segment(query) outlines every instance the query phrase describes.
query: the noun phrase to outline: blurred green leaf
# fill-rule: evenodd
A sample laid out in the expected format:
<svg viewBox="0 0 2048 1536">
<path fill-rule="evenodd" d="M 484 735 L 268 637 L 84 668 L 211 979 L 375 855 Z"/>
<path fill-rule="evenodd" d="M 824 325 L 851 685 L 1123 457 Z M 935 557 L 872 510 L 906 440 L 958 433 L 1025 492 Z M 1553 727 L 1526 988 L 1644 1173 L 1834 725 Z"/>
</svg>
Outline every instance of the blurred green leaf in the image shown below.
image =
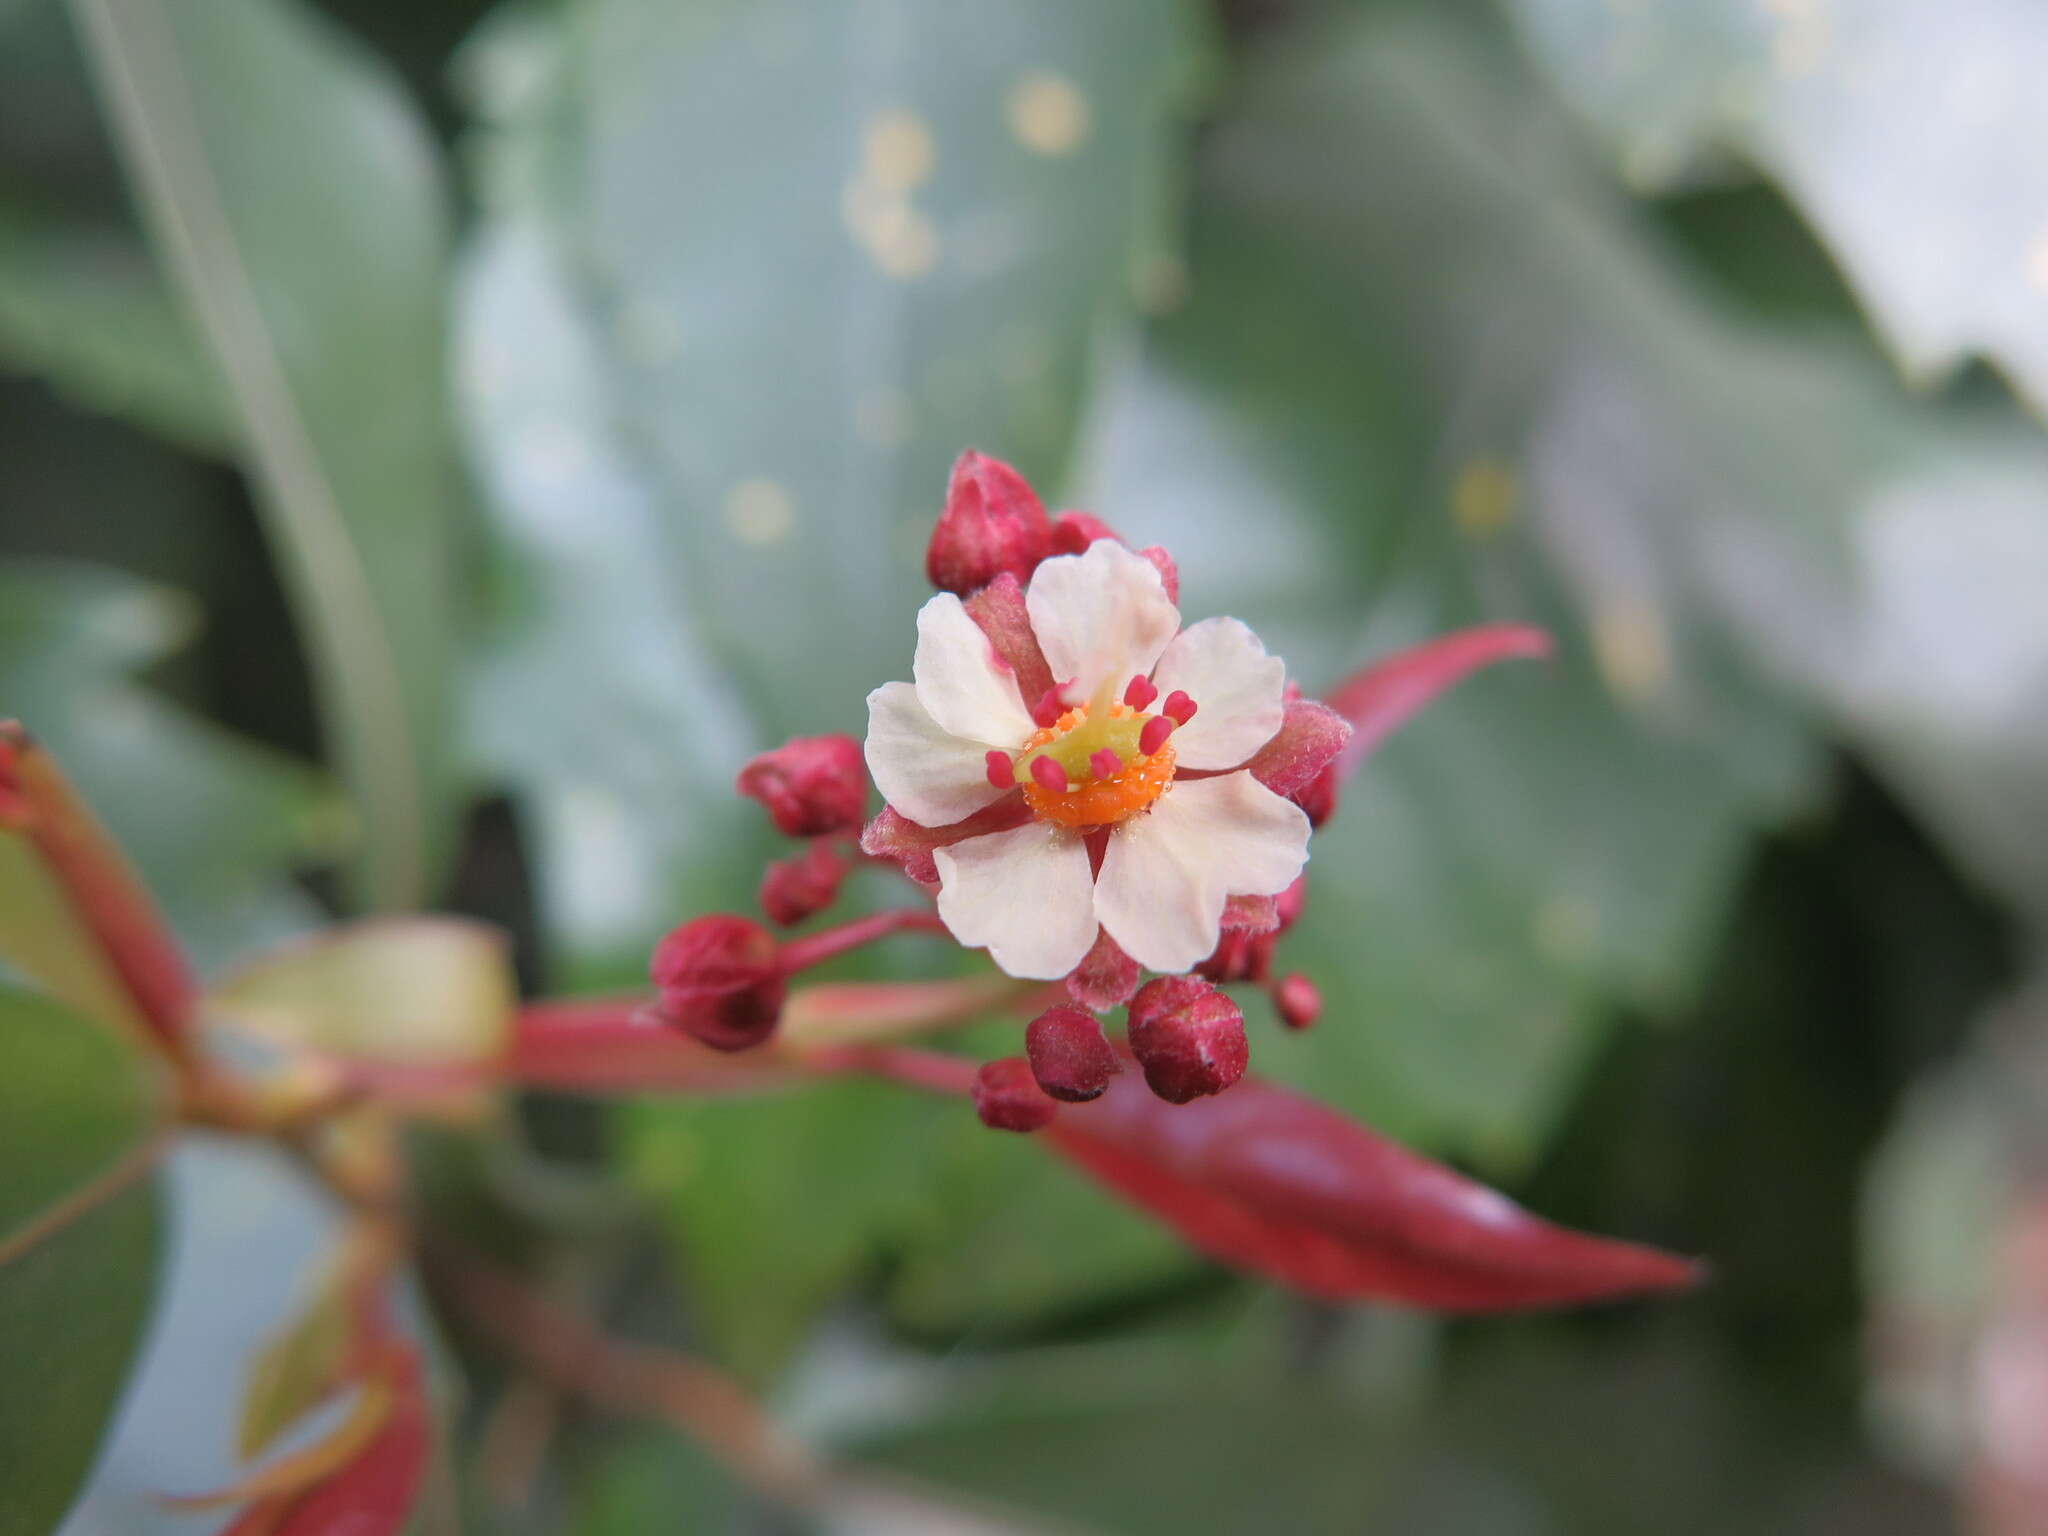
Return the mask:
<svg viewBox="0 0 2048 1536">
<path fill-rule="evenodd" d="M 118 233 L 39 217 L 26 207 L 0 207 L 0 365 L 46 378 L 67 398 L 86 409 L 129 418 L 198 452 L 215 455 L 230 451 L 235 433 L 212 365 L 142 249 Z"/>
<path fill-rule="evenodd" d="M 1846 6 L 1719 0 L 1673 5 L 1621 6 L 1602 0 L 1512 0 L 1508 6 L 1551 75 L 1612 145 L 1631 183 L 1651 191 L 1667 187 L 1730 151 L 1755 163 L 1795 200 L 1841 261 L 1876 321 L 1916 378 L 1939 376 L 1973 353 L 1995 359 L 2040 411 L 2048 402 L 2048 171 L 2037 148 L 2048 136 L 2048 99 L 2037 87 L 2048 67 L 2048 13 L 2025 0 L 1865 0 Z"/>
<path fill-rule="evenodd" d="M 146 1175 L 126 1190 L 91 1208 L 0 1265 L 0 1359 L 5 1359 L 10 1390 L 0 1395 L 0 1466 L 6 1467 L 6 1498 L 0 1502 L 0 1534 L 44 1536 L 68 1509 L 94 1457 L 128 1374 L 154 1294 L 160 1236 L 154 1178 Z M 85 1189 L 140 1149 L 163 1114 L 153 1061 L 109 1028 L 33 993 L 0 988 L 0 1168 L 0 1242 L 18 1234 L 52 1205 Z"/>
<path fill-rule="evenodd" d="M 274 545 L 305 627 L 336 752 L 346 766 L 363 818 L 363 895 L 376 906 L 417 905 L 429 895 L 447 838 L 450 788 L 446 743 L 453 612 L 449 557 L 459 490 L 443 387 L 442 302 L 446 279 L 446 217 L 435 149 L 416 114 L 378 63 L 293 0 L 77 0 L 73 7 L 149 226 L 226 379 Z"/>
<path fill-rule="evenodd" d="M 504 1045 L 518 998 L 505 934 L 489 925 L 456 918 L 423 916 L 370 920 L 318 931 L 247 962 L 222 980 L 205 1001 L 210 1013 L 258 1034 L 350 1058 L 408 1063 L 471 1062 L 495 1058 Z"/>
<path fill-rule="evenodd" d="M 197 620 L 190 603 L 177 594 L 95 567 L 52 562 L 0 561 L 0 710 L 19 717 L 49 746 L 94 809 L 106 820 L 202 964 L 218 963 L 252 943 L 282 937 L 310 921 L 311 905 L 282 879 L 285 868 L 333 839 L 320 825 L 333 819 L 311 772 L 204 723 L 128 679 L 182 644 Z"/>
<path fill-rule="evenodd" d="M 323 1272 L 305 1307 L 265 1344 L 251 1363 L 236 1434 L 237 1453 L 245 1460 L 256 1458 L 299 1419 L 329 1397 L 341 1384 L 340 1375 L 350 1341 L 351 1318 L 347 1268 L 337 1262 Z"/>
</svg>

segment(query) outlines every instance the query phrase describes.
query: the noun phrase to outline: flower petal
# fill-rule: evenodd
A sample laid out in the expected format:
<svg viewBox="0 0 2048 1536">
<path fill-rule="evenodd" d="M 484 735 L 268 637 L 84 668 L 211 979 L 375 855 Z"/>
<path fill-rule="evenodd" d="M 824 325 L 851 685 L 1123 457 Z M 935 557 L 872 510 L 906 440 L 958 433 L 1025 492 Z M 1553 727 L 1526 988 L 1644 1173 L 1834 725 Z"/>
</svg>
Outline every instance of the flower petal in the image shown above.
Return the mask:
<svg viewBox="0 0 2048 1536">
<path fill-rule="evenodd" d="M 1184 629 L 1165 649 L 1151 678 L 1163 697 L 1183 689 L 1198 705 L 1196 716 L 1172 736 L 1179 766 L 1200 770 L 1233 768 L 1243 764 L 1279 731 L 1284 715 L 1285 663 L 1270 654 L 1249 627 L 1234 618 L 1210 618 Z"/>
<path fill-rule="evenodd" d="M 1066 685 L 1068 703 L 1086 702 L 1105 681 L 1118 690 L 1132 674 L 1149 674 L 1179 626 L 1179 612 L 1166 594 L 1159 572 L 1147 559 L 1112 541 L 1101 539 L 1081 554 L 1050 558 L 1039 566 L 1025 595 L 1031 623 L 1055 679 Z"/>
<path fill-rule="evenodd" d="M 1232 894 L 1273 895 L 1293 883 L 1306 861 L 1310 824 L 1301 809 L 1258 783 L 1249 773 L 1236 772 L 1209 779 L 1176 781 L 1148 812 L 1121 824 L 1110 837 L 1095 892 L 1096 917 L 1122 948 L 1150 970 L 1168 973 L 1186 972 L 1216 949 L 1227 898 Z"/>
<path fill-rule="evenodd" d="M 999 659 L 989 639 L 955 594 L 943 592 L 929 600 L 920 611 L 913 675 L 919 702 L 943 730 L 953 735 L 1014 752 L 1036 728 L 1020 696 L 1014 673 Z"/>
<path fill-rule="evenodd" d="M 869 725 L 864 747 L 869 772 L 888 804 L 913 821 L 926 826 L 942 826 L 963 819 L 1005 793 L 988 782 L 985 745 L 946 732 L 924 708 L 912 683 L 897 681 L 883 685 L 868 695 Z"/>
<path fill-rule="evenodd" d="M 1084 839 L 1069 831 L 1036 820 L 1028 825 L 933 850 L 942 886 L 936 903 L 940 917 L 963 946 L 986 947 L 997 965 L 1010 975 L 1028 979 L 1057 980 L 1078 966 L 1095 941 L 1097 926 L 1091 903 L 1092 874 Z"/>
</svg>

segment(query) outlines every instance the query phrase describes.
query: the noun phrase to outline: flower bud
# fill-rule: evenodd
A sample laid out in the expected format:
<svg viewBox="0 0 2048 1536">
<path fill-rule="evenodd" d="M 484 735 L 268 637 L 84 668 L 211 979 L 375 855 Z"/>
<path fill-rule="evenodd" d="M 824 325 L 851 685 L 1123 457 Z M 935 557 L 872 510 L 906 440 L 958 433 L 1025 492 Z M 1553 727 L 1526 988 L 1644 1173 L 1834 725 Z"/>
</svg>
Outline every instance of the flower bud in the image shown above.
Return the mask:
<svg viewBox="0 0 2048 1536">
<path fill-rule="evenodd" d="M 970 449 L 954 463 L 944 506 L 926 553 L 927 575 L 935 587 L 965 596 L 984 586 L 1006 571 L 1026 582 L 1036 567 L 1051 551 L 1052 529 L 1041 501 L 1025 479 L 1010 465 Z"/>
<path fill-rule="evenodd" d="M 1298 971 L 1287 976 L 1274 987 L 1272 994 L 1274 1005 L 1282 1023 L 1291 1030 L 1306 1030 L 1316 1022 L 1322 1010 L 1322 999 L 1319 991 L 1311 979 Z"/>
<path fill-rule="evenodd" d="M 759 888 L 760 905 L 771 921 L 783 926 L 792 926 L 827 908 L 836 900 L 849 866 L 826 841 L 814 841 L 801 856 L 770 863 Z"/>
<path fill-rule="evenodd" d="M 1194 975 L 1156 978 L 1137 993 L 1128 1010 L 1128 1040 L 1154 1094 L 1170 1103 L 1181 1104 L 1222 1091 L 1237 1082 L 1247 1069 L 1249 1052 L 1241 1012 L 1228 996 Z"/>
<path fill-rule="evenodd" d="M 650 973 L 658 994 L 654 1010 L 663 1019 L 713 1049 L 735 1052 L 761 1043 L 775 1030 L 788 989 L 773 937 L 760 925 L 737 915 L 718 914 L 687 921 L 667 935 L 654 951 Z"/>
<path fill-rule="evenodd" d="M 1050 1097 L 1067 1102 L 1085 1102 L 1099 1097 L 1122 1067 L 1116 1052 L 1106 1039 L 1096 1018 L 1084 1008 L 1069 1003 L 1056 1005 L 1035 1018 L 1026 1029 L 1026 1048 L 1030 1070 L 1039 1087 Z"/>
<path fill-rule="evenodd" d="M 1221 931 L 1217 948 L 1195 968 L 1197 974 L 1215 983 L 1263 981 L 1269 972 L 1275 937 L 1275 933 L 1226 928 Z"/>
<path fill-rule="evenodd" d="M 1298 920 L 1305 908 L 1307 893 L 1307 874 L 1302 874 L 1275 898 L 1275 908 L 1277 923 L 1274 934 L 1284 934 Z"/>
<path fill-rule="evenodd" d="M 1328 821 L 1337 808 L 1341 779 L 1334 764 L 1321 770 L 1308 784 L 1291 797 L 1307 816 L 1312 828 L 1319 828 Z"/>
<path fill-rule="evenodd" d="M 849 736 L 795 738 L 779 748 L 755 757 L 743 767 L 736 781 L 737 791 L 765 805 L 779 830 L 790 837 L 815 837 L 858 829 L 864 818 L 868 786 L 860 744 Z"/>
<path fill-rule="evenodd" d="M 1050 550 L 1054 554 L 1080 554 L 1100 539 L 1122 542 L 1120 535 L 1104 521 L 1087 512 L 1069 510 L 1059 514 L 1052 524 Z"/>
<path fill-rule="evenodd" d="M 1045 1128 L 1057 1113 L 1057 1105 L 1040 1090 L 1023 1058 L 1011 1057 L 990 1061 L 981 1067 L 971 1090 L 976 1109 L 983 1123 L 991 1128 L 1029 1133 Z"/>
</svg>

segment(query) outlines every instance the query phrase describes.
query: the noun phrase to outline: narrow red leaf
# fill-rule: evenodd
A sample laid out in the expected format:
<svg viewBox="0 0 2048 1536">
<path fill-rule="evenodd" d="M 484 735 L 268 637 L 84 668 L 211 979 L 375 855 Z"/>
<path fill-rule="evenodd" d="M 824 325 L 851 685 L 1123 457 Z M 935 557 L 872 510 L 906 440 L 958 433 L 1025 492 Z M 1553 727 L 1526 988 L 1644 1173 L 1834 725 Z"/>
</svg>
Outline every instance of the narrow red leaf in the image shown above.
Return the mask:
<svg viewBox="0 0 2048 1536">
<path fill-rule="evenodd" d="M 394 1360 L 390 1385 L 393 1393 L 389 1414 L 360 1452 L 310 1489 L 263 1498 L 247 1507 L 219 1536 L 385 1536 L 394 1536 L 408 1526 L 420 1495 L 431 1450 L 433 1425 L 422 1365 L 416 1351 L 406 1347 Z"/>
<path fill-rule="evenodd" d="M 1070 1107 L 1042 1135 L 1109 1189 L 1168 1224 L 1200 1252 L 1319 1297 L 1392 1302 L 1443 1311 L 1494 1311 L 1588 1302 L 1684 1286 L 1699 1277 L 1695 1263 L 1660 1251 L 1563 1229 L 1534 1217 L 1499 1193 L 1401 1147 L 1314 1101 L 1258 1080 L 1243 1081 L 1226 1093 L 1179 1107 L 1162 1102 L 1134 1074 L 1124 1074 L 1093 1104 Z"/>
<path fill-rule="evenodd" d="M 1354 734 L 1338 759 L 1339 776 L 1349 772 L 1386 738 L 1435 697 L 1477 669 L 1507 659 L 1549 657 L 1554 649 L 1548 634 L 1530 626 L 1500 624 L 1459 631 L 1385 657 L 1358 672 L 1330 691 L 1326 701 L 1352 724 Z"/>
</svg>

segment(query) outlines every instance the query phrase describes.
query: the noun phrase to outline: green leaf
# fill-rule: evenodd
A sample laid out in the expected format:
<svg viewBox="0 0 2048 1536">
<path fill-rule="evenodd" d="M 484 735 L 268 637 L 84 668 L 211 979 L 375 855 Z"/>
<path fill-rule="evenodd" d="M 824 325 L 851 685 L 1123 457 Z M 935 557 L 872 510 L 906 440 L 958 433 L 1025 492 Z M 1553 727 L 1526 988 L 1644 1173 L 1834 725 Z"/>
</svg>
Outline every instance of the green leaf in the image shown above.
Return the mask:
<svg viewBox="0 0 2048 1536">
<path fill-rule="evenodd" d="M 311 772 L 196 719 L 128 679 L 178 648 L 197 622 L 192 605 L 180 595 L 107 570 L 67 562 L 0 561 L 0 715 L 18 716 L 52 752 L 137 865 L 200 962 L 218 962 L 251 943 L 280 938 L 311 920 L 312 906 L 280 877 L 289 863 L 308 860 L 333 839 L 333 813 Z M 0 838 L 0 854 L 12 867 L 0 873 L 0 905 L 16 918 L 48 922 L 53 914 L 11 839 Z"/>
<path fill-rule="evenodd" d="M 257 1457 L 297 1420 L 330 1397 L 341 1383 L 340 1375 L 350 1341 L 351 1315 L 346 1258 L 325 1269 L 304 1309 L 266 1342 L 250 1366 L 236 1437 L 238 1455 L 247 1460 Z"/>
<path fill-rule="evenodd" d="M 451 538 L 460 494 L 442 384 L 447 221 L 435 150 L 419 115 L 377 63 L 292 0 L 76 0 L 73 8 L 150 229 L 225 378 L 273 542 L 307 633 L 330 731 L 363 815 L 362 894 L 375 905 L 418 905 L 430 892 L 446 842 L 450 789 L 446 746 L 452 617 Z"/>
<path fill-rule="evenodd" d="M 129 1373 L 155 1288 L 160 1236 L 154 1180 L 145 1175 L 117 1195 L 87 1207 L 0 1266 L 0 1359 L 6 1360 L 10 1391 L 0 1395 L 0 1464 L 8 1468 L 7 1498 L 0 1502 L 0 1536 L 45 1536 L 75 1498 Z M 54 1206 L 114 1172 L 149 1139 L 163 1114 L 152 1062 L 109 1028 L 33 993 L 0 988 L 0 1168 L 0 1243 L 19 1237 Z"/>
<path fill-rule="evenodd" d="M 1997 361 L 2038 410 L 2048 410 L 2048 171 L 2035 148 L 2048 137 L 2048 101 L 2034 85 L 2048 70 L 2048 12 L 2008 0 L 1958 0 L 1934 7 L 1907 0 L 1868 0 L 1851 6 L 1760 6 L 1744 0 L 1633 7 L 1592 0 L 1513 0 L 1509 7 L 1547 71 L 1608 140 L 1632 184 L 1652 190 L 1667 187 L 1729 152 L 1751 161 L 1783 188 L 1820 232 L 1911 375 L 1930 379 L 1977 353 Z"/>
<path fill-rule="evenodd" d="M 193 450 L 213 456 L 231 451 L 235 434 L 214 367 L 140 245 L 118 231 L 49 218 L 24 207 L 0 206 L 0 366 L 44 377 L 68 399 L 87 409 L 128 418 Z"/>
<path fill-rule="evenodd" d="M 238 968 L 207 995 L 206 1008 L 210 1016 L 272 1038 L 354 1059 L 420 1064 L 484 1061 L 501 1053 L 518 996 L 505 934 L 487 925 L 456 918 L 415 917 L 371 920 L 321 931 L 295 940 Z"/>
</svg>

